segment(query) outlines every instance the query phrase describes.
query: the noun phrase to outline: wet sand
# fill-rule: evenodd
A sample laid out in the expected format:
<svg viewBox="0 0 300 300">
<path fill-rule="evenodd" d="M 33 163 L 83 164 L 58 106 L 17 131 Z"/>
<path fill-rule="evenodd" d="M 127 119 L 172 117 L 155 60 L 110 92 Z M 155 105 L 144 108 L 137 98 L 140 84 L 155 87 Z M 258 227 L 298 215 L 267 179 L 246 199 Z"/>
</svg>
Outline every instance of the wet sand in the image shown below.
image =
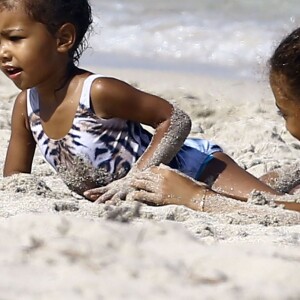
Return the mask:
<svg viewBox="0 0 300 300">
<path fill-rule="evenodd" d="M 128 299 L 242 299 L 298 299 L 300 295 L 299 281 L 300 277 L 300 225 L 298 213 L 286 212 L 279 208 L 245 203 L 243 210 L 225 211 L 221 214 L 197 212 L 181 206 L 154 207 L 134 202 L 124 202 L 121 206 L 95 205 L 69 191 L 63 183 L 44 161 L 37 149 L 32 175 L 21 175 L 0 179 L 0 274 L 2 279 L 0 283 L 1 299 Z M 144 90 L 174 102 L 191 116 L 193 123 L 191 135 L 216 141 L 243 167 L 258 177 L 275 168 L 295 165 L 300 153 L 300 143 L 287 133 L 282 119 L 277 115 L 272 94 L 264 77 L 258 81 L 234 80 L 222 78 L 140 70 L 110 69 L 97 72 L 122 79 Z M 0 166 L 2 170 L 10 132 L 10 114 L 17 89 L 1 74 L 0 81 L 0 125 L 1 137 Z"/>
</svg>

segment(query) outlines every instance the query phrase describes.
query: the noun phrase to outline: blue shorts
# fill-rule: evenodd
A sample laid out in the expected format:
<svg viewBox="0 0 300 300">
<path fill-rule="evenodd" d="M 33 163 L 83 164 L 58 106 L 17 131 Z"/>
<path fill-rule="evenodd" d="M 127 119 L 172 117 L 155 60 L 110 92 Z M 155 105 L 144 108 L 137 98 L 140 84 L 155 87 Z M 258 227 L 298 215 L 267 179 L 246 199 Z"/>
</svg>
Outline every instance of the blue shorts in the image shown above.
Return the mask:
<svg viewBox="0 0 300 300">
<path fill-rule="evenodd" d="M 214 158 L 212 154 L 216 152 L 223 152 L 222 148 L 216 144 L 207 140 L 203 139 L 193 138 L 187 138 L 184 143 L 180 150 L 177 154 L 172 160 L 169 164 L 170 168 L 176 169 L 185 174 L 197 180 L 199 180 L 200 177 L 207 164 Z"/>
</svg>

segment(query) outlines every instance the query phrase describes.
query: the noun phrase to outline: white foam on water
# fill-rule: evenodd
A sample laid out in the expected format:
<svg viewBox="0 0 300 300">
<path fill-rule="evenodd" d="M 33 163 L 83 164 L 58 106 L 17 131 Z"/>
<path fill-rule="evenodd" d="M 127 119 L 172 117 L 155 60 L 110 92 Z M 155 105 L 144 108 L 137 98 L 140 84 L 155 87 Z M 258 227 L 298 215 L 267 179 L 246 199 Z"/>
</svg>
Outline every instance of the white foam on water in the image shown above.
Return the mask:
<svg viewBox="0 0 300 300">
<path fill-rule="evenodd" d="M 172 1 L 164 0 L 160 1 L 134 0 L 121 1 L 113 0 L 103 3 L 93 0 L 92 4 L 94 13 L 94 33 L 91 37 L 90 43 L 92 48 L 84 57 L 84 61 L 93 60 L 97 64 L 111 64 L 116 60 L 112 57 L 123 57 L 123 63 L 132 64 L 135 59 L 140 59 L 140 65 L 143 59 L 151 65 L 150 61 L 171 68 L 177 65 L 193 69 L 205 70 L 205 68 L 228 69 L 240 76 L 251 76 L 260 65 L 265 65 L 275 46 L 283 37 L 294 28 L 300 25 L 300 5 L 294 0 L 287 1 L 271 0 L 262 1 L 254 0 L 239 1 L 235 0 L 223 1 L 219 0 L 211 1 L 207 0 L 201 1 L 194 0 L 178 1 Z M 100 58 L 104 54 L 105 59 Z"/>
</svg>

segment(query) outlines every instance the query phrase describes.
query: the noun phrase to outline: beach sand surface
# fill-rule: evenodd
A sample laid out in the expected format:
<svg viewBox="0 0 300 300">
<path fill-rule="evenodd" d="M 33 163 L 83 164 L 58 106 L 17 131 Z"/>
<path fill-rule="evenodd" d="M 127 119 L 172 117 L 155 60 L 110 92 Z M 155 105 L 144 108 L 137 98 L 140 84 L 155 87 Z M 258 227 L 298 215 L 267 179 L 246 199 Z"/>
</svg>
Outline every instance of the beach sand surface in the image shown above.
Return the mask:
<svg viewBox="0 0 300 300">
<path fill-rule="evenodd" d="M 125 202 L 118 206 L 93 204 L 70 192 L 45 162 L 37 149 L 32 175 L 17 175 L 7 178 L 0 177 L 0 299 L 111 299 L 300 299 L 300 225 L 298 213 L 287 212 L 281 209 L 247 203 L 244 210 L 217 214 L 197 212 L 181 206 L 155 207 L 133 202 Z M 292 166 L 297 162 L 300 152 L 300 145 L 285 129 L 283 120 L 277 115 L 273 97 L 266 78 L 255 81 L 190 74 L 136 69 L 104 69 L 94 71 L 121 79 L 143 90 L 160 96 L 175 103 L 189 113 L 193 121 L 191 136 L 202 137 L 215 141 L 244 168 L 256 176 L 283 166 Z M 1 138 L 0 165 L 2 170 L 10 134 L 10 118 L 14 100 L 18 90 L 1 74 L 0 81 L 0 126 Z"/>
</svg>

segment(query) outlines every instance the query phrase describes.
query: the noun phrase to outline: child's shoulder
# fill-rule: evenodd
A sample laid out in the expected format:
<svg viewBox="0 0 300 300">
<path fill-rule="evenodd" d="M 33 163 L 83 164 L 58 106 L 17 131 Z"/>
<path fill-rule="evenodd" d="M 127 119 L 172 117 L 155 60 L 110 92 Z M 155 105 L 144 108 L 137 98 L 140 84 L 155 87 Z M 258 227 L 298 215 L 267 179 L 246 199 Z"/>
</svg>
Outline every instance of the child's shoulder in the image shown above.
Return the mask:
<svg viewBox="0 0 300 300">
<path fill-rule="evenodd" d="M 116 96 L 121 93 L 122 94 L 124 94 L 124 92 L 128 93 L 128 89 L 129 90 L 133 89 L 133 87 L 120 79 L 113 77 L 104 75 L 92 74 L 96 76 L 91 86 L 91 95 L 96 97 L 107 96 Z"/>
<path fill-rule="evenodd" d="M 25 110 L 27 106 L 27 91 L 25 90 L 23 91 L 21 91 L 17 96 L 15 100 L 15 106 L 20 107 L 18 108 L 23 108 Z"/>
<path fill-rule="evenodd" d="M 99 73 L 93 73 L 89 71 L 85 70 L 79 70 L 79 73 L 77 77 L 77 83 L 82 82 L 81 84 L 86 87 L 87 87 L 91 90 L 91 94 L 97 95 L 99 96 L 103 94 L 103 93 L 107 93 L 112 92 L 116 90 L 116 88 L 120 88 L 121 85 L 125 83 L 119 79 L 116 78 L 108 75 L 104 75 Z"/>
<path fill-rule="evenodd" d="M 121 80 L 114 77 L 100 75 L 94 79 L 91 85 L 90 92 L 90 97 L 92 105 L 94 109 L 95 113 L 103 118 L 108 118 L 115 117 L 116 109 L 120 108 L 122 111 L 121 105 L 125 106 L 134 98 L 134 94 L 136 91 L 132 86 Z"/>
</svg>

